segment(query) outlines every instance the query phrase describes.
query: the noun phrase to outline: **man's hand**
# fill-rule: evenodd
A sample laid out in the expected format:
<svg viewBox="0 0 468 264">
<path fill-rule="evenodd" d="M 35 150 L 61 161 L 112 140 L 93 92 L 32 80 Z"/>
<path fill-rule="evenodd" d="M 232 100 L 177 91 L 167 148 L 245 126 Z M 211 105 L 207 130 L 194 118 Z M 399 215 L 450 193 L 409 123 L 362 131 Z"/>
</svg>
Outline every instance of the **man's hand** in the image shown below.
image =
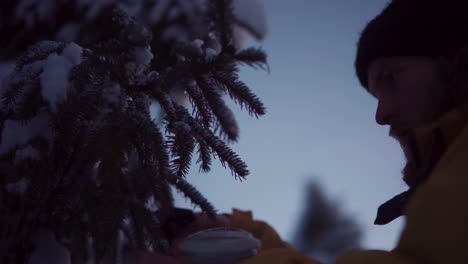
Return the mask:
<svg viewBox="0 0 468 264">
<path fill-rule="evenodd" d="M 162 254 L 143 251 L 136 252 L 136 264 L 155 264 L 159 263 L 170 264 L 214 264 L 214 262 L 210 262 L 191 259 L 182 255 L 178 247 L 180 243 L 184 238 L 193 233 L 203 230 L 211 228 L 220 227 L 229 227 L 230 225 L 229 219 L 223 215 L 219 215 L 214 219 L 210 218 L 206 213 L 195 213 L 194 217 L 193 222 L 189 224 L 184 228 L 180 230 L 176 230 L 175 237 L 172 242 L 170 250 L 173 256 L 167 256 Z"/>
</svg>

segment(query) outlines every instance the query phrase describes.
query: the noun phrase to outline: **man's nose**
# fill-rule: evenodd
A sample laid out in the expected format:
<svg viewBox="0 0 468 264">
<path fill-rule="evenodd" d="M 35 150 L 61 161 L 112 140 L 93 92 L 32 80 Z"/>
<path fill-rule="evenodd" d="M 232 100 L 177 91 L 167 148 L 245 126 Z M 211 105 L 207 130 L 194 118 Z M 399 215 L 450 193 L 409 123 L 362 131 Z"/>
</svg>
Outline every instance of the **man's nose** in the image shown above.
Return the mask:
<svg viewBox="0 0 468 264">
<path fill-rule="evenodd" d="M 389 105 L 382 101 L 379 101 L 378 104 L 375 117 L 376 123 L 378 123 L 380 125 L 388 125 L 391 123 L 392 115 Z"/>
</svg>

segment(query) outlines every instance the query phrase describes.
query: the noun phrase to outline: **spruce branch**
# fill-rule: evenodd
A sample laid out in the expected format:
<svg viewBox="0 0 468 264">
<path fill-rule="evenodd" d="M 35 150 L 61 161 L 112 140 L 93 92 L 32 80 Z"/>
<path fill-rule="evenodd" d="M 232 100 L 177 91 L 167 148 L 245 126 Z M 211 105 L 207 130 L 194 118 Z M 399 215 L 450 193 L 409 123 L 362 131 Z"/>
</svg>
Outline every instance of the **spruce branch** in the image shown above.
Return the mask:
<svg viewBox="0 0 468 264">
<path fill-rule="evenodd" d="M 20 70 L 26 65 L 36 61 L 40 61 L 46 59 L 50 54 L 55 53 L 61 53 L 65 47 L 65 43 L 61 42 L 51 41 L 41 41 L 29 47 L 25 53 L 19 57 L 16 61 L 16 70 Z"/>
<path fill-rule="evenodd" d="M 144 87 L 145 91 L 154 99 L 160 104 L 166 115 L 167 119 L 172 120 L 174 120 L 176 115 L 173 101 L 171 97 L 166 93 L 160 90 L 159 88 L 155 87 Z"/>
<path fill-rule="evenodd" d="M 257 117 L 266 114 L 266 109 L 263 104 L 260 100 L 243 82 L 239 81 L 238 77 L 235 73 L 219 72 L 215 72 L 212 77 L 215 81 L 220 87 L 224 88 L 225 92 L 242 107 L 246 107 L 250 115 L 254 115 Z"/>
<path fill-rule="evenodd" d="M 196 163 L 200 163 L 200 171 L 206 172 L 210 172 L 211 160 L 212 152 L 209 146 L 203 139 L 199 138 L 197 139 L 198 143 L 198 148 L 197 153 L 198 151 L 199 157 Z"/>
<path fill-rule="evenodd" d="M 240 51 L 235 54 L 234 58 L 238 61 L 254 68 L 259 68 L 265 70 L 265 69 L 269 71 L 269 67 L 267 63 L 267 56 L 265 52 L 261 49 L 259 48 L 255 48 L 251 47 Z"/>
<path fill-rule="evenodd" d="M 133 137 L 135 138 L 134 145 L 138 151 L 140 160 L 146 176 L 154 189 L 152 193 L 157 200 L 161 205 L 161 209 L 165 211 L 170 211 L 173 207 L 173 199 L 169 188 L 167 179 L 171 173 L 169 160 L 162 134 L 159 128 L 148 116 L 144 117 L 142 114 L 135 114 L 131 117 L 135 118 L 130 122 L 132 129 L 138 133 Z"/>
<path fill-rule="evenodd" d="M 192 105 L 194 105 L 195 106 L 196 114 L 195 113 L 196 118 L 201 120 L 205 128 L 209 129 L 212 126 L 213 118 L 211 111 L 210 106 L 206 100 L 205 99 L 202 92 L 198 86 L 197 86 L 195 81 L 192 82 L 186 86 L 186 90 L 190 98 Z"/>
<path fill-rule="evenodd" d="M 5 90 L 3 93 L 1 98 L 5 109 L 2 109 L 4 113 L 9 112 L 13 112 L 11 108 L 22 94 L 24 89 L 25 89 L 24 84 L 25 83 L 22 83 L 18 85 L 10 85 L 10 87 L 4 84 L 2 85 L 6 86 Z"/>
<path fill-rule="evenodd" d="M 232 25 L 234 21 L 233 9 L 233 5 L 232 0 L 208 0 L 208 14 L 212 22 L 213 29 L 217 34 L 219 38 L 223 51 L 221 52 L 230 52 L 233 48 L 233 34 Z"/>
<path fill-rule="evenodd" d="M 173 158 L 171 166 L 171 173 L 175 174 L 180 178 L 186 176 L 190 168 L 192 158 L 192 154 L 195 146 L 195 142 L 189 131 L 180 131 L 185 128 L 180 128 L 180 122 L 175 122 L 177 123 L 172 124 L 173 130 L 175 135 L 171 136 L 168 141 L 168 145 L 171 150 Z"/>
<path fill-rule="evenodd" d="M 231 170 L 233 176 L 242 178 L 248 175 L 249 173 L 247 166 L 239 157 L 236 153 L 231 150 L 228 146 L 211 131 L 204 128 L 192 117 L 188 113 L 186 109 L 180 106 L 176 106 L 178 114 L 182 117 L 180 118 L 185 121 L 191 128 L 194 133 L 196 138 L 199 139 L 199 138 L 208 144 L 218 156 L 224 167 L 226 163 Z"/>
<path fill-rule="evenodd" d="M 237 141 L 239 132 L 239 129 L 233 113 L 227 106 L 222 98 L 220 91 L 214 84 L 214 83 L 209 81 L 209 79 L 201 77 L 196 80 L 200 88 L 203 92 L 203 94 L 211 108 L 219 123 L 220 124 L 221 132 L 226 134 L 227 138 L 233 141 Z"/>
<path fill-rule="evenodd" d="M 14 72 L 7 76 L 2 80 L 3 91 L 1 96 L 4 106 L 3 112 L 9 112 L 12 114 L 17 114 L 18 112 L 15 108 L 18 101 L 22 100 L 21 104 L 27 104 L 24 99 L 24 95 L 28 93 L 29 90 L 39 87 L 39 82 L 38 78 L 43 70 L 41 66 L 43 62 L 39 62 L 20 69 L 15 69 Z"/>
<path fill-rule="evenodd" d="M 137 241 L 137 248 L 143 248 L 149 250 L 157 249 L 162 250 L 165 254 L 169 254 L 169 243 L 168 243 L 164 233 L 161 231 L 160 222 L 154 213 L 150 211 L 145 207 L 140 204 L 142 203 L 138 201 L 134 201 L 131 207 L 130 219 L 134 228 L 134 240 Z M 143 224 L 146 222 L 151 223 L 148 225 L 146 223 L 144 228 L 136 228 L 139 224 Z"/>
<path fill-rule="evenodd" d="M 161 229 L 161 225 L 158 219 L 155 214 L 149 211 L 145 208 L 146 209 L 139 208 L 141 209 L 143 214 L 146 218 L 151 220 L 149 225 L 147 225 L 147 235 L 149 239 L 151 247 L 159 249 L 161 249 L 164 253 L 169 254 L 170 250 L 170 246 L 169 243 Z"/>
<path fill-rule="evenodd" d="M 216 211 L 214 208 L 204 196 L 197 190 L 185 180 L 183 179 L 176 179 L 174 176 L 171 181 L 172 184 L 187 197 L 194 203 L 198 205 L 203 211 L 208 213 L 209 216 L 213 217 L 216 215 Z"/>
<path fill-rule="evenodd" d="M 37 83 L 25 91 L 16 105 L 16 109 L 14 110 L 14 114 L 9 118 L 13 118 L 17 120 L 27 121 L 32 119 L 39 112 L 40 108 L 44 103 L 42 97 L 40 88 L 39 83 Z"/>
</svg>

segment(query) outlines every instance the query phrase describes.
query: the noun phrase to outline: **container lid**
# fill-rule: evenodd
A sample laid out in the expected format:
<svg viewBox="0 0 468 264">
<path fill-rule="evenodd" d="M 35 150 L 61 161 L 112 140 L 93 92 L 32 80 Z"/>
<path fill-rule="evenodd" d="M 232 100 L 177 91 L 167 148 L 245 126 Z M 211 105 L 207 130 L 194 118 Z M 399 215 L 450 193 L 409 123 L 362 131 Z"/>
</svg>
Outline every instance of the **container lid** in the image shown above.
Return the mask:
<svg viewBox="0 0 468 264">
<path fill-rule="evenodd" d="M 192 234 L 187 237 L 179 244 L 179 248 L 183 254 L 192 258 L 201 259 L 221 261 L 230 261 L 250 257 L 257 254 L 261 244 L 259 240 L 255 238 L 252 234 L 242 229 L 236 228 L 231 228 L 221 227 L 203 230 Z"/>
</svg>

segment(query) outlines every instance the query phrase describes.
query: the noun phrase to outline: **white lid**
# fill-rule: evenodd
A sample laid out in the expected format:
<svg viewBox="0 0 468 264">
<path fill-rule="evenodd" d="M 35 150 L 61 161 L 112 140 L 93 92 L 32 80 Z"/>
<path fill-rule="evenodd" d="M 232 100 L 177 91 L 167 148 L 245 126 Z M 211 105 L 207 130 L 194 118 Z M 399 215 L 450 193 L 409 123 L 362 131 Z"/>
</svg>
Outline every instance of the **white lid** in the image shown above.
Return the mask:
<svg viewBox="0 0 468 264">
<path fill-rule="evenodd" d="M 199 258 L 221 261 L 229 261 L 253 256 L 257 254 L 261 244 L 259 240 L 255 238 L 248 232 L 242 229 L 221 227 L 208 229 L 197 232 L 187 237 L 180 243 L 179 247 L 182 253 L 191 257 L 201 259 Z"/>
</svg>

